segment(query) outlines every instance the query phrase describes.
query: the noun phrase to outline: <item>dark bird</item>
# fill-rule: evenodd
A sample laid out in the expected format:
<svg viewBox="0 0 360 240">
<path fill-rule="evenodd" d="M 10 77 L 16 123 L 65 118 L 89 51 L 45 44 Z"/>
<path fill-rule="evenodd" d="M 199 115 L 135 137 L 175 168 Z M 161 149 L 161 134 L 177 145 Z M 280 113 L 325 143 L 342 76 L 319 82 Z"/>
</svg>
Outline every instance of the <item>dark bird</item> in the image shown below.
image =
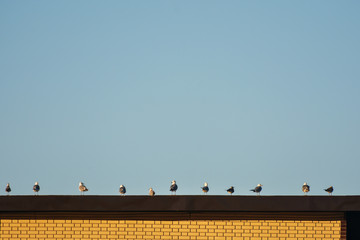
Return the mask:
<svg viewBox="0 0 360 240">
<path fill-rule="evenodd" d="M 155 196 L 155 192 L 151 187 L 149 190 L 149 195 L 151 196 Z"/>
<path fill-rule="evenodd" d="M 174 181 L 173 179 L 172 184 L 170 187 L 170 190 L 173 194 L 174 192 L 176 196 L 176 192 L 178 188 L 178 187 L 175 180 Z"/>
<path fill-rule="evenodd" d="M 329 193 L 329 195 L 332 195 L 333 190 L 334 190 L 333 186 L 331 186 L 328 188 L 323 190 Z"/>
<path fill-rule="evenodd" d="M 230 188 L 226 190 L 226 191 L 232 195 L 234 192 L 234 188 L 232 185 Z"/>
<path fill-rule="evenodd" d="M 79 191 L 81 192 L 82 196 L 84 192 L 88 191 L 88 188 L 83 184 L 85 183 L 81 182 L 79 184 Z"/>
<path fill-rule="evenodd" d="M 264 185 L 259 184 L 255 187 L 256 188 L 249 190 L 254 192 L 258 194 L 256 195 L 260 195 L 260 193 L 262 189 L 262 186 Z"/>
<path fill-rule="evenodd" d="M 122 196 L 125 195 L 126 191 L 126 189 L 124 185 L 120 185 L 119 191 Z"/>
<path fill-rule="evenodd" d="M 302 191 L 304 192 L 304 195 L 308 195 L 307 194 L 310 190 L 310 186 L 305 182 L 302 187 Z"/>
<path fill-rule="evenodd" d="M 208 184 L 209 183 L 205 182 L 203 187 L 201 187 L 202 190 L 206 195 L 209 190 Z"/>
<path fill-rule="evenodd" d="M 38 195 L 39 190 L 40 192 L 40 187 L 38 183 L 39 182 L 35 182 L 35 185 L 33 186 L 33 190 L 36 196 L 37 195 Z"/>
<path fill-rule="evenodd" d="M 11 184 L 7 183 L 5 190 L 7 193 L 9 195 L 11 191 L 10 185 Z"/>
</svg>

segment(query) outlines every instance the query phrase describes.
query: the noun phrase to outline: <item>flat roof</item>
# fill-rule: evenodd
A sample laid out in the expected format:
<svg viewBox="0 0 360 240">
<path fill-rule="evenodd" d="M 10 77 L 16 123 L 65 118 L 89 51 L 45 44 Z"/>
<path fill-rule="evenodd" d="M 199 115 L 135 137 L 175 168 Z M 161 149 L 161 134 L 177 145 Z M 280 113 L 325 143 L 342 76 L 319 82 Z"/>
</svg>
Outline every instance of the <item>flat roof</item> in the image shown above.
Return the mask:
<svg viewBox="0 0 360 240">
<path fill-rule="evenodd" d="M 360 211 L 360 196 L 225 196 L 205 195 L 201 196 L 197 195 L 159 196 L 121 196 L 87 195 L 83 196 L 63 195 L 53 195 L 43 196 L 0 196 L 0 214 L 8 212 L 112 212 L 337 212 Z"/>
</svg>

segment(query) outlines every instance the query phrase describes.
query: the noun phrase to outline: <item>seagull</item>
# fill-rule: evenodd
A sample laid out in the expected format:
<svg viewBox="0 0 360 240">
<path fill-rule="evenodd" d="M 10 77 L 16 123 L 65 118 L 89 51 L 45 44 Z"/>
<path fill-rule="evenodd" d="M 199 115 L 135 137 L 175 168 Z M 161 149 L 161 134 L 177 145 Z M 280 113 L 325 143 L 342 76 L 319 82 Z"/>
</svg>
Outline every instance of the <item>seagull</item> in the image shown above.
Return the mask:
<svg viewBox="0 0 360 240">
<path fill-rule="evenodd" d="M 40 192 L 40 187 L 38 183 L 39 182 L 35 182 L 35 185 L 33 186 L 33 190 L 36 196 L 37 195 L 38 195 L 39 190 Z"/>
<path fill-rule="evenodd" d="M 81 192 L 82 196 L 84 192 L 88 191 L 88 188 L 82 183 L 84 182 L 80 182 L 79 185 L 79 191 Z"/>
<path fill-rule="evenodd" d="M 149 190 L 149 195 L 151 196 L 155 196 L 155 192 L 151 187 Z"/>
<path fill-rule="evenodd" d="M 262 186 L 264 185 L 259 184 L 255 187 L 256 188 L 249 190 L 254 192 L 258 194 L 256 195 L 260 195 L 260 193 L 262 189 Z"/>
<path fill-rule="evenodd" d="M 125 195 L 126 191 L 126 189 L 124 185 L 120 185 L 119 191 L 122 196 Z"/>
<path fill-rule="evenodd" d="M 201 187 L 202 190 L 206 195 L 209 190 L 208 184 L 209 183 L 205 182 L 203 187 Z"/>
<path fill-rule="evenodd" d="M 226 191 L 232 195 L 234 192 L 234 188 L 232 185 L 230 188 L 226 190 Z"/>
<path fill-rule="evenodd" d="M 174 181 L 173 179 L 172 184 L 170 187 L 170 190 L 173 194 L 174 192 L 176 196 L 176 192 L 178 188 L 178 187 L 175 180 Z"/>
<path fill-rule="evenodd" d="M 11 184 L 7 183 L 5 190 L 7 193 L 9 195 L 11 191 L 10 185 Z"/>
<path fill-rule="evenodd" d="M 333 190 L 334 190 L 333 186 L 331 186 L 328 188 L 323 190 L 329 193 L 329 195 L 332 195 Z"/>
<path fill-rule="evenodd" d="M 305 182 L 302 187 L 302 190 L 304 193 L 305 196 L 310 190 L 310 186 Z"/>
</svg>

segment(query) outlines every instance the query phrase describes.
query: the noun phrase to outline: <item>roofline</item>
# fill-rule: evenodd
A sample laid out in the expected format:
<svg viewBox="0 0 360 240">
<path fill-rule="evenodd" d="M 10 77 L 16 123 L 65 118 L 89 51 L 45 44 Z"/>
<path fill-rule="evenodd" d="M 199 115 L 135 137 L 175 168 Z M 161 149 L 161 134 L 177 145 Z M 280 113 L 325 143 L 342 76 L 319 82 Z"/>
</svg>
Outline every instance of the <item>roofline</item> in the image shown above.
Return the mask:
<svg viewBox="0 0 360 240">
<path fill-rule="evenodd" d="M 98 212 L 107 213 L 115 212 L 120 213 L 134 213 L 138 212 L 149 213 L 199 213 L 203 212 L 210 213 L 226 213 L 267 212 L 271 213 L 280 212 L 347 212 L 360 211 L 360 196 L 218 196 L 212 195 L 204 196 L 192 195 L 170 196 L 111 196 L 87 195 L 83 196 L 61 195 L 50 195 L 46 196 L 0 196 L 0 215 L 7 213 L 23 213 L 27 212 L 40 213 L 52 212 L 63 213 L 68 212 L 79 213 L 83 212 L 94 213 Z"/>
</svg>

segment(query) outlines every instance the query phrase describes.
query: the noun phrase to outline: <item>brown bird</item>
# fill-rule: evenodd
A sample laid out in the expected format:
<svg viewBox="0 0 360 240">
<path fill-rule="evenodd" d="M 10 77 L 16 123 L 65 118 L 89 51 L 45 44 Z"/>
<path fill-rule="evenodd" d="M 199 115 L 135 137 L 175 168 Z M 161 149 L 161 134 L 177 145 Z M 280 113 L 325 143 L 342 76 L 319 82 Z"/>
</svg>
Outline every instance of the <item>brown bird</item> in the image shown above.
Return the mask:
<svg viewBox="0 0 360 240">
<path fill-rule="evenodd" d="M 151 187 L 149 190 L 149 195 L 151 196 L 155 196 L 155 192 Z"/>
<path fill-rule="evenodd" d="M 332 195 L 333 190 L 334 190 L 333 186 L 331 186 L 328 188 L 323 190 L 329 193 L 329 195 Z"/>
<path fill-rule="evenodd" d="M 82 196 L 84 192 L 88 191 L 88 188 L 82 183 L 84 182 L 80 182 L 79 185 L 79 190 L 81 193 Z"/>
<path fill-rule="evenodd" d="M 232 195 L 234 192 L 234 188 L 232 185 L 230 188 L 226 190 L 226 191 Z"/>
<path fill-rule="evenodd" d="M 310 190 L 310 186 L 305 182 L 302 187 L 302 191 L 303 191 L 306 196 L 307 194 Z"/>
<path fill-rule="evenodd" d="M 11 184 L 7 183 L 5 190 L 7 193 L 9 195 L 11 191 L 10 185 Z"/>
</svg>

